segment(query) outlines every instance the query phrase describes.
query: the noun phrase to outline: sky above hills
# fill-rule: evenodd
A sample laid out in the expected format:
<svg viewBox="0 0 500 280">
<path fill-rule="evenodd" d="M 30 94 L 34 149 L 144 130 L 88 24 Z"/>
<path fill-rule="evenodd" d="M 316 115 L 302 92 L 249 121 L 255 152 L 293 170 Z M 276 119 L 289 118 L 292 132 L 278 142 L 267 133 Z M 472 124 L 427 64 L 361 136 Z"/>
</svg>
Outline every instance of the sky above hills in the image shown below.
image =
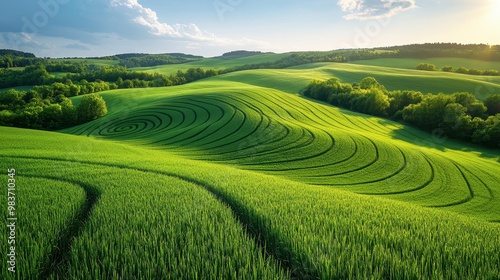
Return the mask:
<svg viewBox="0 0 500 280">
<path fill-rule="evenodd" d="M 498 29 L 500 25 L 500 0 L 307 0 L 173 0 L 169 1 L 147 0 L 15 0 L 0 3 L 0 49 L 5 48 L 27 51 L 41 57 L 100 56 L 131 52 L 152 53 L 180 52 L 206 56 L 216 56 L 228 51 L 241 49 L 280 52 L 303 50 L 328 50 L 344 48 L 360 48 L 432 42 L 444 42 L 500 44 Z"/>
</svg>

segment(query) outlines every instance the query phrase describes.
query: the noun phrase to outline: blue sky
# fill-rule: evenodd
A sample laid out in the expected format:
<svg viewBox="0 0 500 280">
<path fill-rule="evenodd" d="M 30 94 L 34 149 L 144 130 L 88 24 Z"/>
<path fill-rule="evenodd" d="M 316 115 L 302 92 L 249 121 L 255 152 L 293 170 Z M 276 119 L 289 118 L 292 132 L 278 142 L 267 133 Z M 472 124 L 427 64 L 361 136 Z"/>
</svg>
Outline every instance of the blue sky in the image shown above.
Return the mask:
<svg viewBox="0 0 500 280">
<path fill-rule="evenodd" d="M 431 42 L 446 42 L 500 44 L 498 29 L 500 25 L 500 0 L 290 0 L 173 0 L 169 1 L 151 0 L 17 0 L 2 2 L 0 10 L 0 48 L 9 48 L 27 51 L 42 57 L 100 56 L 131 52 L 159 53 L 180 52 L 208 56 L 216 56 L 228 51 L 241 49 L 280 52 L 303 50 L 329 50 L 343 48 L 361 48 Z"/>
</svg>

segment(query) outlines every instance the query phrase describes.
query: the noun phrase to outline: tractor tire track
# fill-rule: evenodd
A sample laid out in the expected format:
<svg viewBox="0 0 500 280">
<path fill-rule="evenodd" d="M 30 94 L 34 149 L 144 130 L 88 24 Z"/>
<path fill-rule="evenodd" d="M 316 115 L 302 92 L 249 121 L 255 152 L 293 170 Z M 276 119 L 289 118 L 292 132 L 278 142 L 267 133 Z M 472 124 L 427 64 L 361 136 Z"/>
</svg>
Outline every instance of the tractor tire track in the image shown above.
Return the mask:
<svg viewBox="0 0 500 280">
<path fill-rule="evenodd" d="M 194 185 L 205 190 L 218 200 L 221 205 L 228 207 L 236 221 L 238 222 L 245 233 L 265 255 L 273 259 L 278 263 L 280 267 L 295 279 L 314 279 L 319 277 L 319 271 L 302 271 L 300 264 L 306 263 L 306 267 L 313 267 L 310 260 L 302 258 L 306 254 L 299 252 L 294 252 L 292 244 L 281 238 L 279 234 L 272 229 L 265 226 L 271 224 L 267 219 L 259 215 L 253 210 L 247 207 L 237 199 L 229 195 L 215 186 L 186 176 L 164 171 L 151 170 L 144 168 L 131 168 L 124 165 L 64 159 L 22 156 L 18 157 L 0 155 L 1 158 L 10 158 L 47 161 L 64 162 L 68 162 L 78 164 L 116 168 L 124 170 L 131 170 L 171 177 Z M 40 279 L 46 279 L 55 272 L 60 273 L 60 269 L 63 264 L 60 260 L 64 260 L 64 257 L 70 252 L 71 244 L 67 244 L 63 254 L 57 249 L 54 256 L 50 258 L 56 260 L 55 265 L 49 265 L 40 276 Z M 85 220 L 89 218 L 93 207 L 97 201 L 100 194 L 86 183 L 77 182 L 83 186 L 89 187 L 89 191 L 93 196 L 83 212 Z M 84 223 L 80 223 L 76 229 L 80 233 L 84 227 Z M 294 256 L 290 259 L 282 257 L 287 256 L 291 253 Z M 54 178 L 54 180 L 63 180 L 58 178 Z"/>
</svg>

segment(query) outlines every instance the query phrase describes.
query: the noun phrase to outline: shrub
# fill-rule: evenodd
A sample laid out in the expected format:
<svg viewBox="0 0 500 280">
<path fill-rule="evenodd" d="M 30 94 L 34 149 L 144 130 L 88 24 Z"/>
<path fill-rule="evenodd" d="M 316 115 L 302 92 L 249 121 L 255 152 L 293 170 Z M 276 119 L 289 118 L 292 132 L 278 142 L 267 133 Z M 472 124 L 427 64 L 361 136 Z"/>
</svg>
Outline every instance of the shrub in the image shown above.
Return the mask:
<svg viewBox="0 0 500 280">
<path fill-rule="evenodd" d="M 107 107 L 105 102 L 103 98 L 96 94 L 90 94 L 85 96 L 84 96 L 80 104 L 77 109 L 77 114 L 78 122 L 86 122 L 97 119 L 107 114 Z"/>
</svg>

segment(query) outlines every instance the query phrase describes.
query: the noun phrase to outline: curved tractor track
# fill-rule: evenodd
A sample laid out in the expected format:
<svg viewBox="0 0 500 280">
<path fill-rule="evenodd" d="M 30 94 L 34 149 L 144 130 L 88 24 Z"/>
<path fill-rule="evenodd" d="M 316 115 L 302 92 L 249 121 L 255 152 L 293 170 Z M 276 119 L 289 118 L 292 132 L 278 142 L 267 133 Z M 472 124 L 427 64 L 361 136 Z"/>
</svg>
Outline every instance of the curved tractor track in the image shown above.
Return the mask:
<svg viewBox="0 0 500 280">
<path fill-rule="evenodd" d="M 255 87 L 250 90 L 232 90 L 199 94 L 192 93 L 161 98 L 136 110 L 112 114 L 102 119 L 65 131 L 74 134 L 101 137 L 118 140 L 134 141 L 172 151 L 191 158 L 236 165 L 242 168 L 281 176 L 313 185 L 337 187 L 364 194 L 382 196 L 432 207 L 456 209 L 459 205 L 471 210 L 483 206 L 489 202 L 496 204 L 493 182 L 497 182 L 498 176 L 493 170 L 483 170 L 491 179 L 486 182 L 472 172 L 463 164 L 449 157 L 391 139 L 390 135 L 395 129 L 395 124 L 384 125 L 380 119 L 353 114 L 342 113 L 340 110 L 277 91 Z M 419 140 L 413 132 L 402 130 L 401 134 L 409 140 Z"/>
</svg>

